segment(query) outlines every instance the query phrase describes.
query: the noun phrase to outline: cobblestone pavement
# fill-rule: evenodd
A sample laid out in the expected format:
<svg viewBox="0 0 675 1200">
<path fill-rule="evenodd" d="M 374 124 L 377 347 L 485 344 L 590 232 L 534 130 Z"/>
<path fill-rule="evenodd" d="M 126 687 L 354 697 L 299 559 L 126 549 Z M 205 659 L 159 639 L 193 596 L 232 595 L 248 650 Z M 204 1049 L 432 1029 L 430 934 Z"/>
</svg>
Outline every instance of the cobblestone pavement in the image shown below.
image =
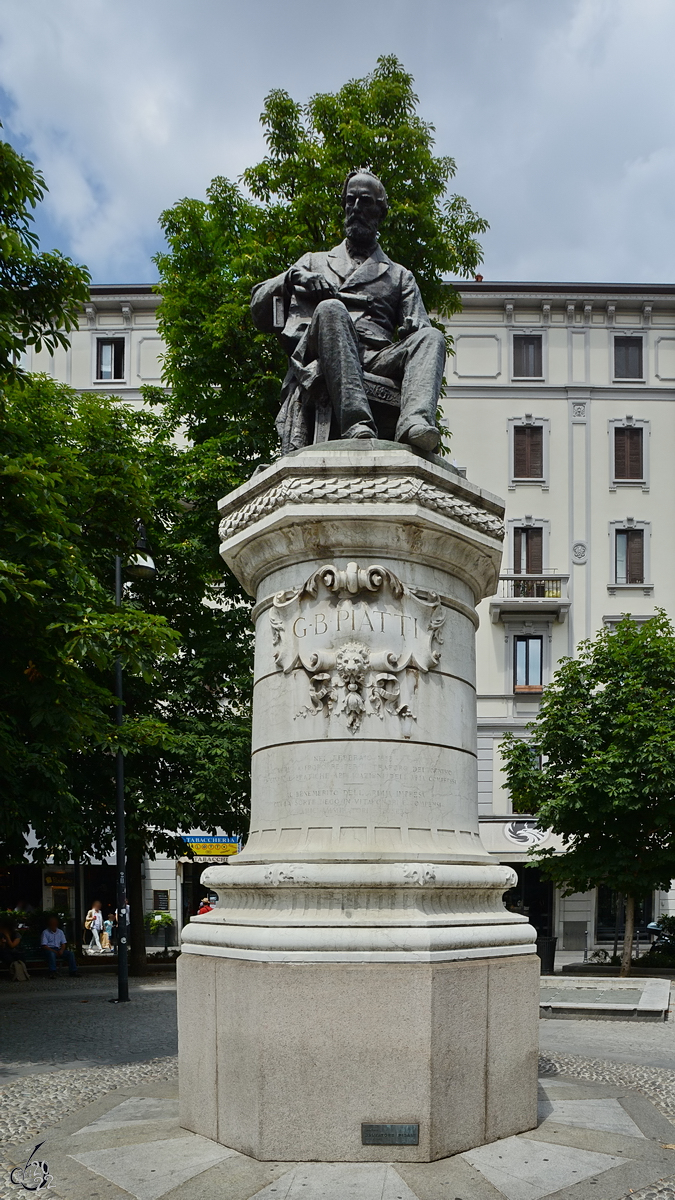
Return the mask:
<svg viewBox="0 0 675 1200">
<path fill-rule="evenodd" d="M 675 1071 L 665 1069 L 593 1059 L 570 1055 L 550 1055 L 540 1055 L 539 1066 L 540 1077 L 556 1076 L 629 1087 L 640 1091 L 667 1116 L 675 1118 Z"/>
</svg>

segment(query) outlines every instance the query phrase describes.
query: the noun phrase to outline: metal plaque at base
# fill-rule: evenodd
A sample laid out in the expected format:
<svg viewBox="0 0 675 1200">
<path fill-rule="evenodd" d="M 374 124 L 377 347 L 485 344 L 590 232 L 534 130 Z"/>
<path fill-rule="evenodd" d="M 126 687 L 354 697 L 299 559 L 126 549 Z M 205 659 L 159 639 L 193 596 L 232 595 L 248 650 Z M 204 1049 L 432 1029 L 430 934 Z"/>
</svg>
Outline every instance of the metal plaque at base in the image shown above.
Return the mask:
<svg viewBox="0 0 675 1200">
<path fill-rule="evenodd" d="M 393 1145 L 397 1146 L 406 1145 L 417 1146 L 419 1142 L 419 1124 L 371 1124 L 363 1123 L 361 1127 L 362 1139 L 362 1145 Z"/>
</svg>

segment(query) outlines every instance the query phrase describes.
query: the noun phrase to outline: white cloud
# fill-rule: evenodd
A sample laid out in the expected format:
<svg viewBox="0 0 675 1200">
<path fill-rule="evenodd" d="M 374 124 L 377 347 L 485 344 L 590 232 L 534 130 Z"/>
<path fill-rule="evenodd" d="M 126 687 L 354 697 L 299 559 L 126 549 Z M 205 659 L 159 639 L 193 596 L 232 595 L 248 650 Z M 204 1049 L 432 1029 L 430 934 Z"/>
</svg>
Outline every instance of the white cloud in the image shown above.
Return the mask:
<svg viewBox="0 0 675 1200">
<path fill-rule="evenodd" d="M 432 0 L 343 1 L 338 10 L 324 0 L 247 0 L 245 7 L 233 0 L 116 0 L 115 5 L 75 0 L 5 0 L 0 16 L 0 76 L 12 106 L 3 116 L 7 134 L 29 152 L 44 172 L 51 191 L 40 223 L 46 245 L 55 244 L 90 266 L 96 281 L 143 281 L 154 276 L 148 257 L 159 246 L 158 213 L 182 195 L 202 196 L 210 178 L 219 173 L 235 176 L 264 151 L 258 117 L 266 91 L 280 85 L 300 99 L 371 69 L 378 54 L 394 51 L 414 74 L 424 116 L 437 126 L 439 152 L 455 154 L 459 168 L 457 186 L 492 223 L 486 239 L 486 278 L 673 280 L 675 276 L 675 243 L 671 219 L 675 164 L 675 96 L 671 85 L 675 8 L 670 0 Z"/>
</svg>

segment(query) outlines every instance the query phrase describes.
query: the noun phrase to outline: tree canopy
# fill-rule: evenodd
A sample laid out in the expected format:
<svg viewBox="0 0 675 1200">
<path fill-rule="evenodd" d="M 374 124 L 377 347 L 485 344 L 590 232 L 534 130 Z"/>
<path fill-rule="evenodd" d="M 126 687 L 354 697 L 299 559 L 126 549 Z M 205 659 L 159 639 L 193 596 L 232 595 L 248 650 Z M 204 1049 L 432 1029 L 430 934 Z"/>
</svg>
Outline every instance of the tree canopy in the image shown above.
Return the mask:
<svg viewBox="0 0 675 1200">
<path fill-rule="evenodd" d="M 109 755 L 116 740 L 111 671 L 118 655 L 127 671 L 150 680 L 158 660 L 173 653 L 178 639 L 165 620 L 128 604 L 121 613 L 114 608 L 114 555 L 130 553 L 136 540 L 136 520 L 151 511 L 150 490 L 138 455 L 139 437 L 136 415 L 107 396 L 79 396 L 46 376 L 31 376 L 22 385 L 6 384 L 0 399 L 0 597 L 3 635 L 0 662 L 0 770 L 3 780 L 3 853 L 20 859 L 31 829 L 39 858 L 63 848 L 67 855 L 78 848 L 105 850 L 110 844 L 110 821 L 101 817 L 107 798 L 100 796 L 94 809 L 86 810 L 74 784 L 73 757 Z M 157 740 L 157 723 L 147 718 L 124 728 L 128 744 Z"/>
<path fill-rule="evenodd" d="M 580 643 L 577 659 L 563 659 L 550 686 L 545 689 L 538 718 L 529 726 L 529 740 L 508 735 L 502 743 L 508 785 L 516 811 L 537 814 L 539 824 L 562 837 L 565 853 L 557 856 L 551 848 L 536 850 L 536 862 L 568 894 L 605 885 L 626 896 L 626 932 L 622 970 L 629 969 L 634 902 L 656 888 L 668 890 L 675 873 L 675 630 L 661 609 L 656 616 L 640 625 L 626 616 L 613 630 L 604 627 L 593 640 Z"/>
<path fill-rule="evenodd" d="M 39 253 L 37 236 L 31 227 L 33 219 L 31 210 L 43 199 L 47 188 L 41 173 L 8 143 L 0 141 L 0 379 L 22 379 L 21 355 L 28 346 L 51 349 L 68 344 L 68 332 L 77 325 L 80 303 L 88 298 L 89 273 L 84 267 L 78 266 L 57 251 Z"/>
</svg>

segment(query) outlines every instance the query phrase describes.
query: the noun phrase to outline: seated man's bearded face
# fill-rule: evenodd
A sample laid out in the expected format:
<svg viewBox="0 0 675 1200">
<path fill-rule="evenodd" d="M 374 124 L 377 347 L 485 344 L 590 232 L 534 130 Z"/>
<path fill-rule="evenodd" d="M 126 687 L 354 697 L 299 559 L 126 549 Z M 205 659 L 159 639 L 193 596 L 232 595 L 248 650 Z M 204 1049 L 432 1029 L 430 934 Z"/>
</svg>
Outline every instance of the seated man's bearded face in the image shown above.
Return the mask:
<svg viewBox="0 0 675 1200">
<path fill-rule="evenodd" d="M 379 226 L 386 210 L 386 202 L 384 198 L 384 189 L 377 179 L 365 174 L 358 174 L 350 179 L 345 196 L 345 215 L 344 226 L 347 238 L 356 247 L 371 248 L 376 239 Z"/>
</svg>

